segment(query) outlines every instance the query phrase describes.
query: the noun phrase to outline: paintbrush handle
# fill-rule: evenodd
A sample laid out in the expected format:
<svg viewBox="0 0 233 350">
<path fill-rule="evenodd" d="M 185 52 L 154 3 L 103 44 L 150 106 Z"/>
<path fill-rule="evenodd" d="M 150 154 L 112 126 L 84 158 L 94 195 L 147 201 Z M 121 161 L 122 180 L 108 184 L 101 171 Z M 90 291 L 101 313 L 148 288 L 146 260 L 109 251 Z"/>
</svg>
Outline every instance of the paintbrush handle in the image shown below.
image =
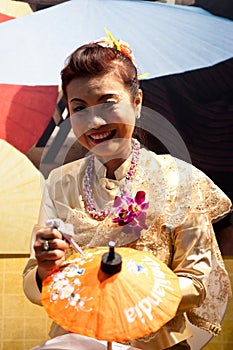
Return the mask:
<svg viewBox="0 0 233 350">
<path fill-rule="evenodd" d="M 47 220 L 46 225 L 58 229 L 58 230 L 62 235 L 69 243 L 72 248 L 77 252 L 84 256 L 84 253 L 80 246 L 75 241 L 71 235 L 65 232 L 65 225 L 63 221 L 61 219 L 57 218 L 55 219 L 53 219 Z"/>
</svg>

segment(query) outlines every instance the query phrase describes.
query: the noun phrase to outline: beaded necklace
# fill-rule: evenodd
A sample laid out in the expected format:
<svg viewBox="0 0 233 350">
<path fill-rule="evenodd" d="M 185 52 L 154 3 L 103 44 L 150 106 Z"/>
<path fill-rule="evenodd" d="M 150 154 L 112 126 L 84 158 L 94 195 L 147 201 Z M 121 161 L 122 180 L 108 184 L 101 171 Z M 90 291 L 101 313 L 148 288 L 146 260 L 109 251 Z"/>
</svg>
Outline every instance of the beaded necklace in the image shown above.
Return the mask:
<svg viewBox="0 0 233 350">
<path fill-rule="evenodd" d="M 110 212 L 110 209 L 104 210 L 100 209 L 100 210 L 97 209 L 93 197 L 92 189 L 93 187 L 94 163 L 94 155 L 92 155 L 89 162 L 84 175 L 83 184 L 84 200 L 85 208 L 91 217 L 97 220 L 103 220 L 107 217 Z M 130 167 L 125 179 L 123 186 L 120 189 L 120 196 L 124 196 L 128 193 L 127 190 L 127 186 L 129 182 L 132 182 L 136 167 L 138 163 L 140 149 L 140 145 L 137 140 L 133 139 L 132 142 L 132 155 Z"/>
</svg>

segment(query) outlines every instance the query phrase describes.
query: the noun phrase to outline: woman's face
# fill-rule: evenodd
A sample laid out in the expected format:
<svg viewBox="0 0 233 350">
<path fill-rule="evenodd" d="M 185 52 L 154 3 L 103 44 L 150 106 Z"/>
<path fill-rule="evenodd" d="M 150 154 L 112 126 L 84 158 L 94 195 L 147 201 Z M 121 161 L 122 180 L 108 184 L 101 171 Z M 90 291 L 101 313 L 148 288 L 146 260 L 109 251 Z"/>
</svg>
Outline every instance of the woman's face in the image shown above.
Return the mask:
<svg viewBox="0 0 233 350">
<path fill-rule="evenodd" d="M 67 87 L 67 94 L 68 106 L 71 118 L 71 122 L 73 130 L 80 144 L 87 149 L 92 151 L 98 158 L 102 158 L 104 162 L 117 158 L 126 159 L 131 151 L 131 139 L 135 124 L 135 118 L 140 112 L 142 97 L 141 90 L 136 98 L 132 98 L 131 94 L 126 88 L 122 80 L 115 73 L 109 73 L 101 76 L 76 78 L 69 83 Z"/>
</svg>

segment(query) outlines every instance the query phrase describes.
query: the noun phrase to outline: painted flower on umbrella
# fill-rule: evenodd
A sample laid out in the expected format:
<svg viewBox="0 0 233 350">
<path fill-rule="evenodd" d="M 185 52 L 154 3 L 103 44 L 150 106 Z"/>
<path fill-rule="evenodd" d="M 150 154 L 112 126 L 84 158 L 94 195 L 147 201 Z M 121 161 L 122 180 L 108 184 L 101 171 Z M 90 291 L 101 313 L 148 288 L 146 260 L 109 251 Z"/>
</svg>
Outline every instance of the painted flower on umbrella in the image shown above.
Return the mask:
<svg viewBox="0 0 233 350">
<path fill-rule="evenodd" d="M 135 196 L 135 198 L 130 197 L 125 195 L 121 197 L 116 195 L 113 206 L 116 217 L 113 218 L 113 222 L 119 225 L 119 226 L 123 226 L 127 225 L 124 230 L 126 232 L 134 232 L 138 238 L 139 237 L 142 229 L 147 229 L 148 227 L 146 224 L 146 211 L 149 207 L 149 203 L 145 201 L 145 191 L 138 191 Z"/>
<path fill-rule="evenodd" d="M 81 293 L 85 290 L 85 286 L 83 286 L 79 277 L 83 275 L 86 270 L 71 262 L 62 270 L 64 271 L 58 270 L 60 271 L 51 275 L 52 281 L 49 291 L 50 293 L 50 302 L 57 303 L 59 299 L 67 301 L 66 308 L 73 307 L 77 310 L 82 310 L 88 312 L 92 310 L 87 307 L 86 303 L 92 299 L 81 295 Z"/>
</svg>

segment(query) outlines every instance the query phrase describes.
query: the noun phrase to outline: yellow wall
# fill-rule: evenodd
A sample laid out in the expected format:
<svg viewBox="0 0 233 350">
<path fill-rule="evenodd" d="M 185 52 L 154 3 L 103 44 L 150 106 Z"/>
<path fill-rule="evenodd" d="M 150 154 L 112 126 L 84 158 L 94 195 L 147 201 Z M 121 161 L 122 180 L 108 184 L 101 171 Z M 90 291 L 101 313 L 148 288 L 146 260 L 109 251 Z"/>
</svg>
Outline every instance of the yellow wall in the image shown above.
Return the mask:
<svg viewBox="0 0 233 350">
<path fill-rule="evenodd" d="M 27 300 L 22 291 L 22 272 L 28 258 L 16 256 L 12 257 L 2 256 L 0 259 L 0 340 L 0 350 L 30 350 L 33 346 L 43 343 L 48 337 L 48 332 L 51 322 L 42 307 L 34 305 Z"/>
<path fill-rule="evenodd" d="M 51 322 L 47 316 L 43 308 L 32 304 L 25 297 L 22 290 L 22 272 L 28 258 L 18 255 L 12 256 L 0 255 L 0 340 L 0 350 L 28 350 L 35 346 L 44 342 L 48 337 L 48 333 Z M 204 350 L 233 350 L 233 301 L 231 298 L 223 323 L 223 330 L 220 336 L 212 339 L 210 343 L 206 346 Z M 225 263 L 233 285 L 233 258 L 229 259 L 225 258 Z"/>
</svg>

